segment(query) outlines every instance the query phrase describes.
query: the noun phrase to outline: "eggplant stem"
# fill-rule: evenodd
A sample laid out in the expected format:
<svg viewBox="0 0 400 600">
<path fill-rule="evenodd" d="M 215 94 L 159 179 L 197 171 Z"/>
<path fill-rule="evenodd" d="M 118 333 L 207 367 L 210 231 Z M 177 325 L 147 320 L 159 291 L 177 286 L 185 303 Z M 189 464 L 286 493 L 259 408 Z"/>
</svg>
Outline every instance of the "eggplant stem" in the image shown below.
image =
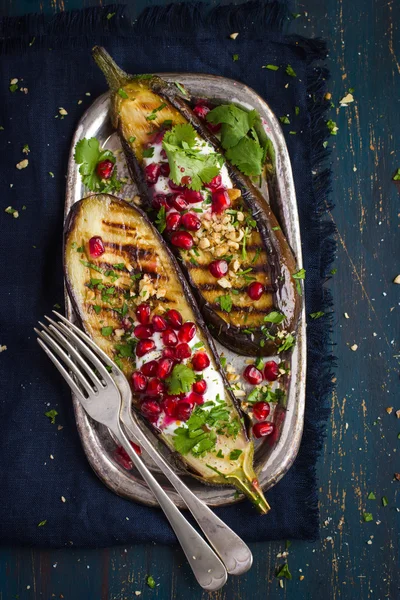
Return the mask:
<svg viewBox="0 0 400 600">
<path fill-rule="evenodd" d="M 92 55 L 96 63 L 104 75 L 111 90 L 116 91 L 128 82 L 132 78 L 116 64 L 114 60 L 104 48 L 99 46 L 94 46 L 92 50 Z"/>
<path fill-rule="evenodd" d="M 261 489 L 258 484 L 258 480 L 256 484 L 255 484 L 244 477 L 241 477 L 237 474 L 225 476 L 226 481 L 229 482 L 245 494 L 250 501 L 255 505 L 257 509 L 261 514 L 265 514 L 269 512 L 270 507 Z"/>
</svg>

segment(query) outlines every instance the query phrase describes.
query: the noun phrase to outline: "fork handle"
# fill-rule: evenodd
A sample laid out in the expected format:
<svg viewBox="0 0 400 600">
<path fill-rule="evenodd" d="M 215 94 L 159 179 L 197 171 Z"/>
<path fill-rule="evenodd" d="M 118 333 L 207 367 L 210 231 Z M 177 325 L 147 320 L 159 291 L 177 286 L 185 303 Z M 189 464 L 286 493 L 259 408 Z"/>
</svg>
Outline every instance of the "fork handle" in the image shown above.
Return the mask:
<svg viewBox="0 0 400 600">
<path fill-rule="evenodd" d="M 137 469 L 153 493 L 171 525 L 199 584 L 206 590 L 213 591 L 220 589 L 225 583 L 227 579 L 227 572 L 224 565 L 212 549 L 181 513 L 163 489 L 146 466 L 133 449 L 120 425 L 113 432 L 131 459 Z"/>
<path fill-rule="evenodd" d="M 181 497 L 197 522 L 206 537 L 225 565 L 229 574 L 239 575 L 248 571 L 252 565 L 253 557 L 249 548 L 238 535 L 223 522 L 211 509 L 190 490 L 153 446 L 138 425 L 134 421 L 130 413 L 128 417 L 129 423 L 123 422 L 130 436 L 136 439 L 165 475 Z"/>
</svg>

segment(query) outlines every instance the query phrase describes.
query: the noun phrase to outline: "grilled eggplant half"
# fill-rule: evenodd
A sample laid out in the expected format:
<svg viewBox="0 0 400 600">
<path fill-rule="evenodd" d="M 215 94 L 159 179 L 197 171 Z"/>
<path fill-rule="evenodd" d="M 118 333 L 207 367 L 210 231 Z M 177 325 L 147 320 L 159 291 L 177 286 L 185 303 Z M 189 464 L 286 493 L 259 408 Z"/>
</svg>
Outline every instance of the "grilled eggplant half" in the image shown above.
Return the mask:
<svg viewBox="0 0 400 600">
<path fill-rule="evenodd" d="M 95 47 L 93 51 L 94 59 L 105 75 L 111 90 L 111 113 L 113 124 L 118 131 L 130 170 L 153 221 L 157 223 L 180 262 L 212 335 L 228 348 L 245 355 L 272 355 L 291 347 L 300 309 L 300 298 L 292 276 L 297 274 L 295 259 L 276 219 L 265 199 L 249 178 L 223 158 L 221 145 L 204 120 L 197 118 L 208 111 L 206 105 L 198 106 L 195 115 L 179 86 L 168 83 L 155 75 L 130 76 L 121 70 L 103 48 Z"/>
<path fill-rule="evenodd" d="M 228 385 L 214 346 L 191 292 L 174 257 L 159 234 L 142 211 L 109 195 L 94 195 L 81 200 L 73 206 L 65 224 L 64 255 L 67 289 L 85 330 L 102 349 L 117 363 L 131 383 L 135 407 L 148 421 L 168 447 L 177 453 L 189 470 L 205 483 L 236 485 L 264 514 L 269 509 L 253 469 L 253 443 L 248 439 L 242 416 Z"/>
</svg>

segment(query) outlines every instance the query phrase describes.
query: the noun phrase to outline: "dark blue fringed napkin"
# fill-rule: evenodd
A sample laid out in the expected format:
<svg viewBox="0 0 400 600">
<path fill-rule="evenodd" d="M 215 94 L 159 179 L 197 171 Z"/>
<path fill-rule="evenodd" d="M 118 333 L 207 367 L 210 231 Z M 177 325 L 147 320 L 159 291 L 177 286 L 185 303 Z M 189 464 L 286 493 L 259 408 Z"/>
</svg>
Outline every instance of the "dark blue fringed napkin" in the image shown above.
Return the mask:
<svg viewBox="0 0 400 600">
<path fill-rule="evenodd" d="M 0 20 L 0 128 L 1 175 L 0 182 L 0 324 L 0 344 L 8 347 L 0 355 L 0 540 L 4 543 L 50 546 L 100 546 L 137 541 L 174 542 L 174 537 L 161 512 L 121 499 L 105 487 L 91 471 L 81 447 L 75 425 L 69 390 L 37 345 L 32 329 L 39 318 L 63 301 L 62 233 L 66 169 L 72 134 L 83 111 L 107 88 L 102 75 L 93 62 L 89 51 L 94 44 L 104 44 L 120 66 L 133 73 L 173 71 L 214 73 L 245 82 L 265 98 L 278 116 L 289 115 L 290 125 L 284 126 L 293 167 L 300 214 L 305 265 L 307 313 L 326 310 L 331 303 L 322 284 L 333 253 L 330 228 L 320 220 L 326 203 L 328 171 L 313 175 L 324 156 L 323 142 L 328 132 L 324 120 L 324 71 L 313 62 L 326 56 L 322 41 L 285 36 L 281 30 L 288 17 L 286 6 L 276 2 L 219 8 L 206 15 L 201 5 L 178 5 L 149 9 L 133 26 L 120 8 L 109 7 L 61 14 L 49 19 L 39 16 Z M 329 325 L 327 317 L 309 323 L 308 388 L 304 438 L 297 460 L 284 479 L 267 494 L 272 510 L 267 516 L 259 517 L 248 502 L 217 511 L 220 516 L 248 541 L 295 538 L 313 540 L 319 535 L 315 465 L 322 442 L 322 430 L 327 411 L 323 400 L 330 388 Z M 54 425 L 44 414 L 52 408 L 59 412 Z M 29 164 L 24 170 L 16 170 L 16 164 L 27 157 Z M 19 219 L 5 212 L 8 205 L 19 211 Z M 270 64 L 281 67 L 275 71 L 261 67 Z M 240 32 L 235 42 L 228 37 L 232 32 Z M 296 76 L 285 73 L 287 64 L 291 66 Z M 8 86 L 15 77 L 17 90 Z M 27 143 L 31 152 L 27 155 L 22 150 Z M 59 109 L 64 108 L 67 114 L 62 118 Z"/>
</svg>

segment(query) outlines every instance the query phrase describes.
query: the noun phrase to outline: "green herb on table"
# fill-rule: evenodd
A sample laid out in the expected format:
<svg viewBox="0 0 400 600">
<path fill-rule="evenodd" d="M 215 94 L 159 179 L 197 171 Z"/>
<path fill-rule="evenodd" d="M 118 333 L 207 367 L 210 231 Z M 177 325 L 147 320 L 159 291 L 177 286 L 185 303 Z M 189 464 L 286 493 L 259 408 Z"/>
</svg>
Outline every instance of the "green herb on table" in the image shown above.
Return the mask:
<svg viewBox="0 0 400 600">
<path fill-rule="evenodd" d="M 300 108 L 299 106 L 295 106 L 295 115 L 298 116 L 300 112 Z"/>
<path fill-rule="evenodd" d="M 279 120 L 284 124 L 290 124 L 290 121 L 287 115 L 285 115 L 280 117 L 279 116 Z"/>
<path fill-rule="evenodd" d="M 288 64 L 285 71 L 287 75 L 291 76 L 292 77 L 297 77 L 296 73 L 290 64 Z"/>
<path fill-rule="evenodd" d="M 209 182 L 218 175 L 224 162 L 223 158 L 219 153 L 213 152 L 206 154 L 201 153 L 196 132 L 189 123 L 177 125 L 165 133 L 162 144 L 167 156 L 170 168 L 170 178 L 177 185 L 181 184 L 182 176 L 189 177 L 187 185 L 190 189 L 198 191 L 202 188 L 204 184 Z"/>
<path fill-rule="evenodd" d="M 239 60 L 239 55 L 237 54 L 233 54 L 232 58 L 234 62 L 235 62 Z"/>
<path fill-rule="evenodd" d="M 215 300 L 216 303 L 218 303 L 222 311 L 229 313 L 231 312 L 233 304 L 232 297 L 229 295 L 231 294 L 227 294 L 222 296 L 218 296 Z"/>
<path fill-rule="evenodd" d="M 370 513 L 364 512 L 363 514 L 363 518 L 364 522 L 368 522 L 373 521 L 373 515 Z"/>
<path fill-rule="evenodd" d="M 384 496 L 381 498 L 382 506 L 385 507 L 388 505 L 388 500 L 386 496 Z"/>
<path fill-rule="evenodd" d="M 393 177 L 393 181 L 400 181 L 400 168 L 398 168 L 395 175 Z"/>
<path fill-rule="evenodd" d="M 327 126 L 329 131 L 331 135 L 335 135 L 336 136 L 339 129 L 334 121 L 330 119 L 330 120 L 327 121 Z"/>
<path fill-rule="evenodd" d="M 262 68 L 274 71 L 277 71 L 279 68 L 279 66 L 272 64 L 268 64 L 264 66 L 262 66 Z"/>
<path fill-rule="evenodd" d="M 52 409 L 48 411 L 43 414 L 50 419 L 50 423 L 53 424 L 55 424 L 55 419 L 58 414 L 58 412 L 54 409 Z"/>
<path fill-rule="evenodd" d="M 302 268 L 297 272 L 293 274 L 292 273 L 292 278 L 295 279 L 296 283 L 296 288 L 299 295 L 302 295 L 302 289 L 301 287 L 300 280 L 304 280 L 306 272 L 304 268 Z"/>
<path fill-rule="evenodd" d="M 113 12 L 112 13 L 108 13 L 107 16 L 107 20 L 109 20 L 117 13 Z"/>
<path fill-rule="evenodd" d="M 368 495 L 368 500 L 376 500 L 376 496 L 375 496 L 374 492 L 371 491 Z"/>
<path fill-rule="evenodd" d="M 102 179 L 97 172 L 97 165 L 101 162 L 108 160 L 115 165 L 116 159 L 112 151 L 106 149 L 102 149 L 98 140 L 94 137 L 89 139 L 84 138 L 77 143 L 75 147 L 74 159 L 76 164 L 80 165 L 79 169 L 82 179 L 82 183 L 90 190 L 94 192 L 110 193 L 120 191 L 123 183 L 117 177 L 117 167 L 114 166 L 112 174 L 109 179 Z"/>
<path fill-rule="evenodd" d="M 289 580 L 293 579 L 289 569 L 288 563 L 285 563 L 285 564 L 281 566 L 277 574 L 276 575 L 277 578 L 285 578 Z"/>
<path fill-rule="evenodd" d="M 321 311 L 317 311 L 319 312 L 310 313 L 310 318 L 314 320 L 323 317 L 325 314 L 325 312 Z"/>
<path fill-rule="evenodd" d="M 40 527 L 44 526 L 45 524 L 46 526 L 47 520 L 47 519 L 40 521 L 37 526 Z"/>
<path fill-rule="evenodd" d="M 152 589 L 154 589 L 156 585 L 156 583 L 154 579 L 151 575 L 147 575 L 146 580 L 146 584 Z"/>
<path fill-rule="evenodd" d="M 330 270 L 330 275 L 332 275 L 332 276 L 336 274 L 337 272 L 337 268 L 334 268 Z"/>
</svg>

